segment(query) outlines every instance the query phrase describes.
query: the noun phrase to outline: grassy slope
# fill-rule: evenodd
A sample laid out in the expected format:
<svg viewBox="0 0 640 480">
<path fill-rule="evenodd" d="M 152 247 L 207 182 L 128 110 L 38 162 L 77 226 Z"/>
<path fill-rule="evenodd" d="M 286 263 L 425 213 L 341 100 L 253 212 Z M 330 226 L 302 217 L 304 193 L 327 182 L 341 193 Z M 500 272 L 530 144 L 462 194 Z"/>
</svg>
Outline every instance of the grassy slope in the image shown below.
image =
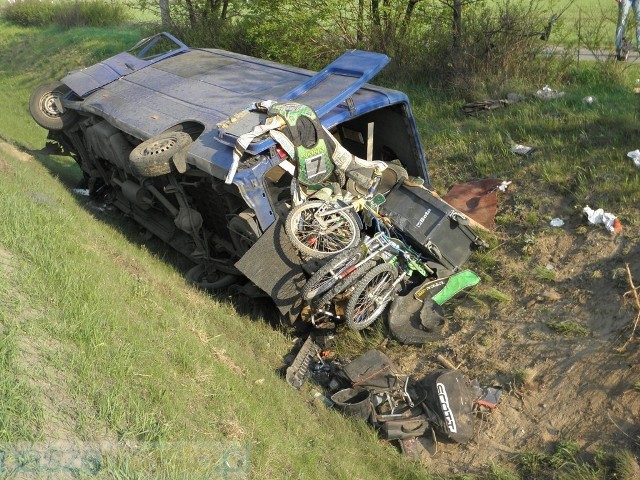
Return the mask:
<svg viewBox="0 0 640 480">
<path fill-rule="evenodd" d="M 635 208 L 640 200 L 640 173 L 626 156 L 627 152 L 639 148 L 638 139 L 639 114 L 634 107 L 639 97 L 631 91 L 640 72 L 637 66 L 611 62 L 604 64 L 584 64 L 579 68 L 572 67 L 566 74 L 567 84 L 550 86 L 567 92 L 563 98 L 550 102 L 538 101 L 530 95 L 543 85 L 522 87 L 518 91 L 527 98 L 524 102 L 474 118 L 464 116 L 461 109 L 464 100 L 444 97 L 419 87 L 407 89 L 421 130 L 425 138 L 425 146 L 431 166 L 431 173 L 438 190 L 443 190 L 458 182 L 479 178 L 500 177 L 523 182 L 538 181 L 538 188 L 562 195 L 570 206 L 599 205 L 625 215 L 625 210 L 631 208 L 627 221 L 635 222 Z M 530 157 L 521 157 L 510 153 L 510 147 L 516 143 L 537 147 L 538 151 Z M 509 89 L 489 93 L 490 98 L 505 98 Z M 550 198 L 531 199 L 536 207 Z M 582 101 L 587 95 L 596 98 L 592 105 Z"/>
<path fill-rule="evenodd" d="M 88 439 L 96 428 L 108 439 L 225 440 L 250 444 L 255 477 L 279 478 L 289 476 L 362 478 L 376 471 L 379 477 L 411 477 L 418 474 L 392 454 L 388 462 L 381 459 L 391 451 L 380 446 L 368 429 L 346 423 L 319 405 L 306 403 L 274 374 L 289 346 L 288 339 L 257 322 L 236 316 L 232 308 L 186 289 L 180 276 L 141 249 L 123 240 L 120 232 L 97 222 L 61 184 L 49 178 L 38 163 L 25 164 L 2 154 L 5 159 L 0 189 L 0 209 L 6 219 L 0 226 L 1 263 L 13 273 L 1 276 L 4 333 L 0 360 L 8 393 L 1 403 L 6 412 L 23 412 L 0 425 L 2 440 L 49 436 L 48 404 L 42 392 L 52 388 L 67 399 L 70 435 Z M 475 119 L 461 115 L 461 101 L 418 88 L 407 87 L 421 131 L 436 185 L 441 192 L 452 183 L 491 176 L 513 180 L 516 192 L 510 205 L 501 208 L 497 236 L 513 240 L 475 261 L 475 268 L 489 272 L 504 251 L 517 250 L 517 240 L 524 231 L 546 236 L 549 217 L 577 215 L 584 203 L 619 214 L 625 225 L 637 224 L 640 178 L 625 153 L 638 147 L 638 119 L 631 87 L 639 72 L 626 65 L 614 64 L 599 69 L 571 70 L 564 86 L 552 85 L 568 91 L 563 99 L 548 103 L 531 100 Z M 41 32 L 0 25 L 0 95 L 11 116 L 0 115 L 0 135 L 30 149 L 42 147 L 45 133 L 30 122 L 25 103 L 30 90 L 37 82 L 60 75 L 70 68 L 65 41 L 77 43 L 76 52 L 87 63 L 130 45 L 125 29 L 112 39 L 104 31 Z M 68 160 L 39 155 L 38 161 L 68 184 L 77 177 Z M 33 357 L 33 350 L 45 352 L 39 355 L 42 376 L 25 376 L 24 357 Z M 512 142 L 537 146 L 540 151 L 527 159 L 509 153 Z M 479 294 L 497 289 L 506 278 L 484 276 Z M 27 39 L 35 46 L 16 57 L 7 47 L 18 48 Z M 45 381 L 51 365 L 61 370 L 62 375 Z M 581 103 L 585 95 L 597 97 L 594 106 Z M 37 402 L 25 402 L 27 392 L 33 390 Z M 63 251 L 71 260 L 59 262 Z M 494 92 L 497 99 L 507 92 Z"/>
<path fill-rule="evenodd" d="M 378 441 L 372 429 L 348 420 L 287 386 L 276 373 L 291 346 L 290 339 L 258 320 L 237 315 L 231 304 L 221 303 L 189 288 L 179 274 L 141 247 L 127 242 L 120 231 L 95 219 L 83 197 L 75 198 L 67 187 L 77 176 L 68 159 L 39 155 L 36 162 L 6 151 L 0 151 L 0 268 L 0 379 L 0 441 L 65 439 L 70 441 L 103 440 L 129 445 L 149 441 L 190 441 L 219 457 L 236 445 L 242 455 L 248 452 L 252 478 L 418 478 L 426 473 L 404 461 L 394 449 Z M 131 45 L 137 33 L 129 28 L 116 31 L 91 30 L 43 31 L 20 29 L 0 23 L 0 97 L 4 107 L 0 116 L 0 136 L 30 150 L 43 146 L 44 132 L 31 122 L 27 109 L 27 98 L 33 85 Z M 140 451 L 107 468 L 114 474 L 165 473 L 171 478 L 185 466 L 169 456 L 152 468 Z"/>
</svg>

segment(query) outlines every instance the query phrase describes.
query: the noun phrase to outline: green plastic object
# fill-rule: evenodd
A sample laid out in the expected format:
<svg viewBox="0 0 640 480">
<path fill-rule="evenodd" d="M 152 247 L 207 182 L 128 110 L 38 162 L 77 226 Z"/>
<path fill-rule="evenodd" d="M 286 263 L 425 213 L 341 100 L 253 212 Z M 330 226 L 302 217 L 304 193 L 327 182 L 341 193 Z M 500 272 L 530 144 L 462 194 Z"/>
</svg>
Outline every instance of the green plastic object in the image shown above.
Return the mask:
<svg viewBox="0 0 640 480">
<path fill-rule="evenodd" d="M 453 275 L 449 278 L 444 288 L 433 296 L 432 300 L 438 305 L 442 305 L 464 289 L 469 288 L 479 283 L 480 279 L 472 270 L 464 270 Z"/>
</svg>

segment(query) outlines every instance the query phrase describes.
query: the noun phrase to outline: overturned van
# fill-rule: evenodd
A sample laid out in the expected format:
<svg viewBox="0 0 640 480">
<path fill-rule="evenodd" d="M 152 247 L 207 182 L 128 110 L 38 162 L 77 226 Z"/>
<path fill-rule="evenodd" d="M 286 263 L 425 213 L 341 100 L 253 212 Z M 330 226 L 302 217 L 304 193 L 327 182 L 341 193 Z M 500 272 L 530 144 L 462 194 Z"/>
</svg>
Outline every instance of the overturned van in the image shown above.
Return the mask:
<svg viewBox="0 0 640 480">
<path fill-rule="evenodd" d="M 252 107 L 266 101 L 284 102 L 293 101 L 313 108 L 322 126 L 354 156 L 401 164 L 409 175 L 429 186 L 427 164 L 407 96 L 401 92 L 367 84 L 390 60 L 383 54 L 355 50 L 347 51 L 319 73 L 216 49 L 189 48 L 168 33 L 162 33 L 139 42 L 132 49 L 37 88 L 30 98 L 30 111 L 36 123 L 49 130 L 49 137 L 78 162 L 92 194 L 100 194 L 159 238 L 196 263 L 188 275 L 190 279 L 207 288 L 221 288 L 234 284 L 258 286 L 272 297 L 277 289 L 292 298 L 275 299 L 283 312 L 292 305 L 295 286 L 286 271 L 274 276 L 267 264 L 260 275 L 272 283 L 265 287 L 252 274 L 266 258 L 252 248 L 291 207 L 291 173 L 283 164 L 284 153 L 271 136 L 258 136 L 246 147 L 231 181 L 225 182 L 233 165 L 233 152 L 239 137 L 265 122 L 266 113 Z M 289 295 L 276 281 L 281 277 L 291 282 Z M 277 243 L 277 231 L 267 243 Z M 281 260 L 279 269 L 289 268 Z"/>
</svg>

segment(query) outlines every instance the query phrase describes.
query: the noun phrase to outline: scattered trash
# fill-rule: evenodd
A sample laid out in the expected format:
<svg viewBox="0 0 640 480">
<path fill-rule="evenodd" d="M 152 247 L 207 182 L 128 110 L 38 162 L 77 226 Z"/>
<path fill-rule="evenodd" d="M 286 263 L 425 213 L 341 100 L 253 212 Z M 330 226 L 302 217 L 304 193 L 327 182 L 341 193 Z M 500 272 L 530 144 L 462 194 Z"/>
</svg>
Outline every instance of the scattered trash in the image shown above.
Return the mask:
<svg viewBox="0 0 640 480">
<path fill-rule="evenodd" d="M 553 264 L 549 263 L 544 267 L 548 270 L 554 270 L 555 268 Z"/>
<path fill-rule="evenodd" d="M 550 225 L 553 227 L 562 227 L 565 223 L 562 219 L 558 218 L 554 218 L 550 221 Z"/>
<path fill-rule="evenodd" d="M 332 401 L 320 392 L 319 391 L 315 389 L 311 391 L 311 394 L 312 398 L 316 398 L 322 401 L 325 405 L 329 407 L 333 407 L 334 406 L 334 402 Z"/>
<path fill-rule="evenodd" d="M 636 168 L 640 168 L 640 150 L 636 149 L 636 150 L 628 152 L 627 156 L 632 159 L 634 164 Z"/>
<path fill-rule="evenodd" d="M 547 85 L 533 94 L 538 98 L 544 100 L 548 100 L 560 98 L 564 96 L 566 92 L 559 91 L 552 89 Z"/>
<path fill-rule="evenodd" d="M 507 106 L 510 102 L 507 100 L 502 99 L 498 100 L 492 100 L 487 99 L 466 103 L 462 108 L 465 114 L 469 115 L 473 115 L 480 112 L 486 111 L 493 110 Z"/>
<path fill-rule="evenodd" d="M 511 152 L 514 153 L 525 156 L 528 155 L 534 151 L 535 151 L 535 147 L 526 146 L 524 145 L 516 144 L 511 148 Z"/>
<path fill-rule="evenodd" d="M 444 201 L 479 224 L 483 228 L 491 230 L 495 227 L 495 218 L 497 211 L 497 192 L 504 192 L 511 182 L 506 182 L 500 179 L 483 179 L 485 180 L 472 181 L 454 185 L 443 197 Z"/>
<path fill-rule="evenodd" d="M 477 405 L 491 409 L 495 409 L 498 403 L 501 396 L 502 390 L 492 387 L 482 387 L 479 383 L 477 379 L 473 379 L 471 383 L 472 393 L 473 391 L 474 403 Z"/>
<path fill-rule="evenodd" d="M 473 437 L 474 432 L 475 414 L 485 414 L 496 408 L 502 392 L 499 388 L 481 386 L 477 380 L 471 381 L 449 361 L 444 362 L 447 368 L 435 370 L 428 374 L 418 376 L 403 374 L 387 355 L 374 348 L 346 363 L 335 357 L 325 361 L 318 355 L 315 360 L 307 356 L 311 365 L 308 370 L 310 381 L 317 386 L 310 389 L 309 397 L 313 400 L 317 399 L 349 416 L 366 421 L 379 432 L 380 437 L 387 440 L 400 442 L 400 446 L 407 456 L 414 456 L 421 453 L 432 455 L 437 452 L 438 439 L 456 443 L 465 443 Z M 308 355 L 310 351 L 320 351 L 321 337 L 309 337 L 304 345 L 301 353 Z M 322 365 L 321 370 L 329 375 L 318 374 L 318 365 Z M 300 363 L 300 353 L 293 363 Z M 413 439 L 420 443 L 404 443 Z"/>
<path fill-rule="evenodd" d="M 498 190 L 502 192 L 506 192 L 507 188 L 513 183 L 510 181 L 502 181 L 502 183 L 496 187 L 496 190 Z"/>
<path fill-rule="evenodd" d="M 635 83 L 635 87 L 633 88 L 633 92 L 637 94 L 640 93 L 640 79 L 636 79 Z"/>
<path fill-rule="evenodd" d="M 73 188 L 72 191 L 72 193 L 83 196 L 89 196 L 90 194 L 89 189 Z"/>
<path fill-rule="evenodd" d="M 595 98 L 591 96 L 587 96 L 582 99 L 583 103 L 587 104 L 591 104 L 595 103 Z"/>
<path fill-rule="evenodd" d="M 596 225 L 604 225 L 607 230 L 612 233 L 620 233 L 622 230 L 622 225 L 618 218 L 611 213 L 606 212 L 602 209 L 593 210 L 588 205 L 583 209 L 583 213 L 587 216 L 589 223 Z"/>
</svg>

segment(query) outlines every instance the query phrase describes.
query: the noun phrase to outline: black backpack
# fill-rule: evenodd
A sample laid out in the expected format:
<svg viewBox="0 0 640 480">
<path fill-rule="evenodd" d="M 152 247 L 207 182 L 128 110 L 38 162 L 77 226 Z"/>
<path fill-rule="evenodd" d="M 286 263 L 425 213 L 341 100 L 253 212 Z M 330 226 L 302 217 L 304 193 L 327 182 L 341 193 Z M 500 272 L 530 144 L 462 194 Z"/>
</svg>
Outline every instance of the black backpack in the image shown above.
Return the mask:
<svg viewBox="0 0 640 480">
<path fill-rule="evenodd" d="M 396 387 L 398 373 L 397 368 L 389 358 L 383 353 L 377 350 L 371 350 L 358 357 L 344 367 L 343 366 L 342 374 L 353 387 L 361 387 L 375 393 L 387 391 Z"/>
<path fill-rule="evenodd" d="M 458 370 L 443 370 L 433 372 L 420 380 L 416 386 L 424 395 L 423 407 L 436 432 L 445 438 L 456 443 L 464 443 L 472 438 L 474 431 L 473 396 L 469 380 Z"/>
</svg>

